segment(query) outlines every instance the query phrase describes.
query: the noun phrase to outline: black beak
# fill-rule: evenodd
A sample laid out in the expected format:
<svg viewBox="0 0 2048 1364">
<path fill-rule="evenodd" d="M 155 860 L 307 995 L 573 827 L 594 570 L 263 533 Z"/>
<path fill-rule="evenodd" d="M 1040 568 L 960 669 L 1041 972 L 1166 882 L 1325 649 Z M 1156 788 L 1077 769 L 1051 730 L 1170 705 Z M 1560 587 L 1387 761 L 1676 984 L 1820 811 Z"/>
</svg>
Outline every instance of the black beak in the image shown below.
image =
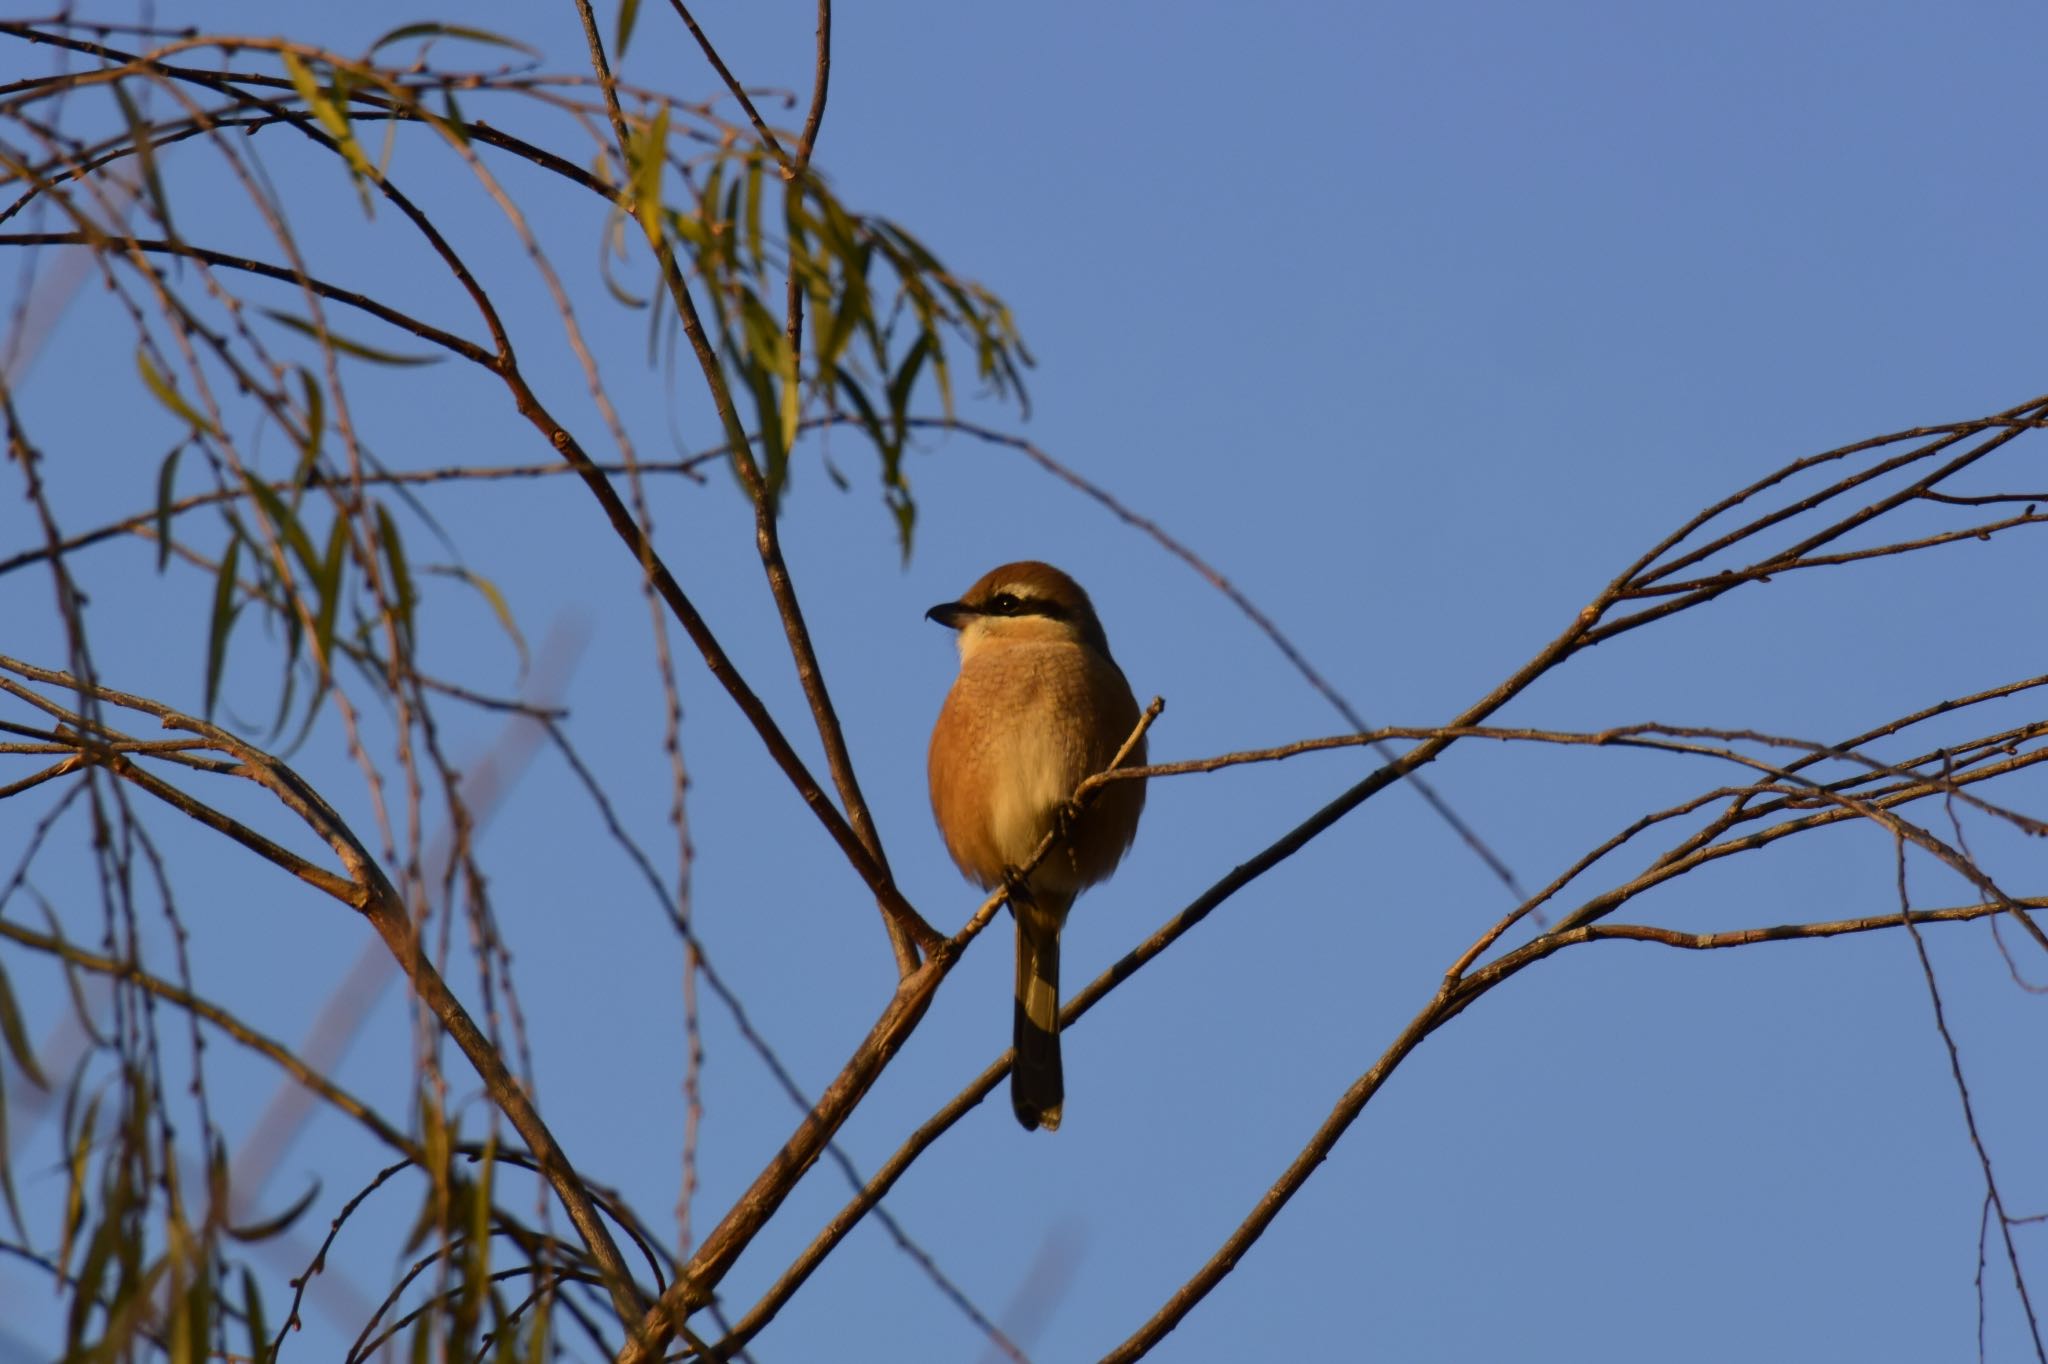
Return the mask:
<svg viewBox="0 0 2048 1364">
<path fill-rule="evenodd" d="M 934 621 L 950 629 L 959 630 L 966 620 L 977 613 L 973 608 L 962 602 L 955 601 L 937 605 L 926 612 L 926 618 Z"/>
</svg>

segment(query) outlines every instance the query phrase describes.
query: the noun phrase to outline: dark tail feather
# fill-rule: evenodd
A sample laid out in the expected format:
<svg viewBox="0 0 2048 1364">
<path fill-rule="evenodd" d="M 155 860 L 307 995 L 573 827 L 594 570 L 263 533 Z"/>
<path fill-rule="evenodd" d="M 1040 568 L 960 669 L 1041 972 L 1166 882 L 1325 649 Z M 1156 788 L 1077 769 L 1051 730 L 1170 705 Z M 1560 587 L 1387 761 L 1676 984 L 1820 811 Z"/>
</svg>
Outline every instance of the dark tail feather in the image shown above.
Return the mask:
<svg viewBox="0 0 2048 1364">
<path fill-rule="evenodd" d="M 1025 1129 L 1057 1130 L 1061 1122 L 1064 1094 L 1059 1032 L 1059 923 L 1050 916 L 1028 910 L 1017 914 L 1017 955 L 1013 1044 L 1016 1052 L 1011 1077 L 1013 1110 Z"/>
</svg>

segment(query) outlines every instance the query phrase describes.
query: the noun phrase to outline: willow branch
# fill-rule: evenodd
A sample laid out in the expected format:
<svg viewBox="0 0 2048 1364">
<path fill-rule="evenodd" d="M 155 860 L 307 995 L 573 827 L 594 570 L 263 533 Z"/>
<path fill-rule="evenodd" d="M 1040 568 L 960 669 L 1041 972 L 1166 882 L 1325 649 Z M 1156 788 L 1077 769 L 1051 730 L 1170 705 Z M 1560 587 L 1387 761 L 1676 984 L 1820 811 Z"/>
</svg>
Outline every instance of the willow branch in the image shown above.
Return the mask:
<svg viewBox="0 0 2048 1364">
<path fill-rule="evenodd" d="M 344 821 L 315 790 L 286 765 L 214 725 L 144 697 L 85 682 L 72 676 L 0 656 L 0 666 L 29 680 L 90 695 L 102 702 L 153 716 L 168 729 L 199 735 L 239 762 L 238 774 L 265 789 L 334 851 L 347 873 L 346 878 L 300 876 L 366 916 L 408 977 L 418 998 L 432 1011 L 478 1073 L 488 1093 L 535 1156 L 607 1284 L 622 1321 L 631 1324 L 644 1312 L 644 1300 L 583 1182 L 493 1042 L 481 1031 L 421 948 L 414 925 L 401 896 Z M 289 862 L 265 851 L 264 855 L 284 866 L 304 861 L 188 798 L 175 806 L 262 853 L 266 844 Z M 116 770 L 131 782 L 146 777 L 122 757 Z"/>
<path fill-rule="evenodd" d="M 911 910 L 895 887 L 883 846 L 864 797 L 781 549 L 772 500 L 731 394 L 724 370 L 710 343 L 671 242 L 657 225 L 641 224 L 658 263 L 678 319 L 710 393 L 721 426 L 734 452 L 732 463 L 753 505 L 756 547 L 783 625 L 786 640 L 848 822 L 856 833 L 865 855 L 860 861 L 878 873 L 872 880 L 902 980 L 916 970 L 919 946 L 928 952 L 935 949 L 938 936 Z M 622 163 L 626 165 L 628 136 L 590 0 L 575 0 L 594 70 L 599 77 Z"/>
<path fill-rule="evenodd" d="M 781 1150 L 717 1226 L 618 1357 L 617 1364 L 644 1364 L 663 1343 L 667 1331 L 706 1303 L 724 1275 L 823 1152 L 924 1013 L 938 987 L 1005 899 L 1000 891 L 981 906 L 960 933 L 933 952 L 910 977 L 901 980 L 887 1008 L 852 1057 Z M 1112 759 L 1112 766 L 1125 761 L 1163 710 L 1164 700 L 1154 697 Z M 1024 870 L 1036 865 L 1059 840 L 1055 831 L 1043 837 Z M 1082 809 L 1093 800 L 1099 788 L 1081 784 L 1073 798 Z"/>
<path fill-rule="evenodd" d="M 1197 1271 L 1137 1331 L 1103 1357 L 1105 1364 L 1128 1364 L 1150 1352 L 1229 1274 L 1323 1161 L 1389 1077 L 1421 1041 L 1491 989 L 1530 964 L 1567 947 L 1598 940 L 1632 940 L 1694 950 L 1706 950 L 1900 928 L 1905 923 L 1959 922 L 2009 911 L 2011 900 L 1939 910 L 1916 911 L 1905 919 L 1897 912 L 1880 916 L 1701 935 L 1675 934 L 1641 925 L 1594 925 L 1545 935 L 1527 948 L 1455 984 L 1447 980 L 1368 1070 L 1343 1093 L 1329 1116 L 1240 1224 Z M 2048 907 L 2048 898 L 2022 902 L 2031 907 Z"/>
</svg>

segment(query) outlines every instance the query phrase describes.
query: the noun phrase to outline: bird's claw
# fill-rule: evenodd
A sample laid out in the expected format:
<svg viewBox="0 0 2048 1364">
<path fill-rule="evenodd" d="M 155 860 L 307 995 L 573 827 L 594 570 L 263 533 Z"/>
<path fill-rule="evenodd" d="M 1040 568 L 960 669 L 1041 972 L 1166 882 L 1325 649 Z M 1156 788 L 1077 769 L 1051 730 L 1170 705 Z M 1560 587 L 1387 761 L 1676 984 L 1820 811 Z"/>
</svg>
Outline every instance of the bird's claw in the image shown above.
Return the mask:
<svg viewBox="0 0 2048 1364">
<path fill-rule="evenodd" d="M 1020 906 L 1028 907 L 1034 905 L 1035 901 L 1027 882 L 1016 867 L 1004 867 L 1002 873 L 1002 883 L 1005 894 L 1014 912 Z"/>
</svg>

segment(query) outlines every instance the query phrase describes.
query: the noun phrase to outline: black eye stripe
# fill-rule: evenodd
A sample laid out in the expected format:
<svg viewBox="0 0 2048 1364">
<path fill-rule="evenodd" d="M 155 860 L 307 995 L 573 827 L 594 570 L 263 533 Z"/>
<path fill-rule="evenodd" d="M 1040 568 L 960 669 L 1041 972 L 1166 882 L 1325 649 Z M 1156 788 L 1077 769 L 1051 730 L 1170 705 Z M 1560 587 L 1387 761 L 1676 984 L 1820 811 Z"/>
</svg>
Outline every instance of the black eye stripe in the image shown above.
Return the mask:
<svg viewBox="0 0 2048 1364">
<path fill-rule="evenodd" d="M 1063 620 L 1069 617 L 1068 611 L 1060 604 L 1048 599 L 1005 592 L 1001 592 L 990 597 L 982 608 L 983 614 L 997 616 L 1024 616 L 1033 615 Z"/>
</svg>

